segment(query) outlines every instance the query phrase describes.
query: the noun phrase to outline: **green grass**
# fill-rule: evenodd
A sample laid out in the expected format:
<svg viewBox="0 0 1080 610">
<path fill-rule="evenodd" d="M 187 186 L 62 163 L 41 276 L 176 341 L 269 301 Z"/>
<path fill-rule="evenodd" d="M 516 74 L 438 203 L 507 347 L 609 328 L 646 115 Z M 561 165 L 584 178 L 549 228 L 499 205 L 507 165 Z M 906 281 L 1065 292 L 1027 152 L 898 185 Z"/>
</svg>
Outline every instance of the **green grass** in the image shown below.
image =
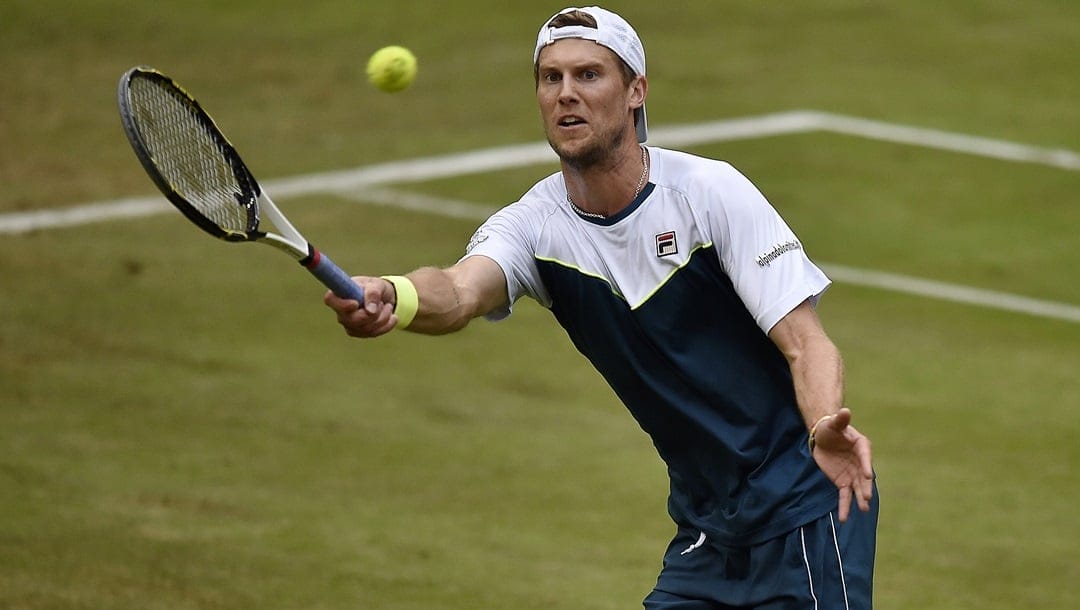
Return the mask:
<svg viewBox="0 0 1080 610">
<path fill-rule="evenodd" d="M 174 214 L 10 236 L 0 241 L 0 608 L 167 608 L 617 609 L 638 607 L 655 578 L 672 527 L 665 514 L 666 475 L 649 442 L 545 311 L 522 301 L 511 319 L 438 339 L 397 333 L 372 343 L 346 339 L 319 300 L 323 290 L 286 258 L 263 248 L 214 243 Z M 152 192 L 120 131 L 113 98 L 119 73 L 138 62 L 157 65 L 195 91 L 263 179 L 541 139 L 527 62 L 538 23 L 561 6 L 551 2 L 510 10 L 495 2 L 425 3 L 160 2 L 147 4 L 13 0 L 0 5 L 0 212 L 54 208 Z M 847 362 L 849 403 L 873 440 L 883 502 L 875 592 L 878 608 L 999 609 L 1078 606 L 1080 467 L 1080 325 L 837 283 L 819 310 Z M 623 2 L 618 8 L 639 25 L 649 50 L 650 119 L 655 126 L 806 108 L 1079 150 L 1080 6 L 1061 2 L 837 2 Z M 745 171 L 776 204 L 818 260 L 1078 304 L 1080 173 L 816 133 L 694 147 L 695 152 L 729 160 Z M 476 224 L 322 196 L 280 200 L 291 219 L 348 270 L 381 273 L 456 260 Z M 552 165 L 397 186 L 494 207 L 517 197 Z M 367 53 L 392 42 L 413 47 L 422 65 L 415 87 L 395 97 L 376 92 L 360 76 Z"/>
</svg>

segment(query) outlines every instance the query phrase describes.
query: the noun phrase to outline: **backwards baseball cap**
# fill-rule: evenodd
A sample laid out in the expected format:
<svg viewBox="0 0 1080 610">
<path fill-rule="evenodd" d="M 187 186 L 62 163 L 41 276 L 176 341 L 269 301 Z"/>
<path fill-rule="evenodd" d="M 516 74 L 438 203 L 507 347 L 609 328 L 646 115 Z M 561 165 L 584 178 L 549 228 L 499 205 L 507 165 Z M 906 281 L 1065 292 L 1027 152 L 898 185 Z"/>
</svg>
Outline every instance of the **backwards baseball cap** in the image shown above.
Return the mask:
<svg viewBox="0 0 1080 610">
<path fill-rule="evenodd" d="M 617 14 L 599 7 L 592 6 L 580 8 L 572 7 L 564 9 L 549 19 L 540 29 L 533 57 L 534 67 L 537 63 L 542 48 L 561 39 L 573 38 L 591 40 L 610 49 L 632 69 L 637 76 L 645 76 L 645 53 L 640 39 L 630 24 Z M 588 14 L 596 21 L 597 27 L 573 25 L 561 27 L 551 27 L 551 23 L 560 15 L 576 10 Z M 647 128 L 645 108 L 643 103 L 634 113 L 638 142 L 647 141 Z"/>
</svg>

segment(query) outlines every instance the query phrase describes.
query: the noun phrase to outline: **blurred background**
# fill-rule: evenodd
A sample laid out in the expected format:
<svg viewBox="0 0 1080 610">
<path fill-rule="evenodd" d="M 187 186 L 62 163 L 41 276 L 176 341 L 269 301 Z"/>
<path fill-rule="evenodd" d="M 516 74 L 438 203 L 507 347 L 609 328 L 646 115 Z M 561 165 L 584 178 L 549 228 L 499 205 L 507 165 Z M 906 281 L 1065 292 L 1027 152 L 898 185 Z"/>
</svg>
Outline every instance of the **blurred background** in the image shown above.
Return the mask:
<svg viewBox="0 0 1080 610">
<path fill-rule="evenodd" d="M 666 472 L 645 436 L 543 308 L 522 301 L 509 320 L 437 339 L 397 333 L 372 343 L 347 339 L 321 301 L 322 287 L 269 249 L 213 242 L 168 207 L 143 172 L 122 133 L 116 109 L 116 82 L 131 65 L 149 64 L 176 78 L 201 101 L 292 221 L 349 272 L 374 275 L 454 262 L 479 221 L 558 168 L 551 158 L 435 175 L 418 160 L 438 158 L 455 167 L 464 153 L 517 151 L 543 142 L 529 65 L 537 28 L 564 4 L 487 2 L 157 2 L 6 0 L 0 10 L 0 608 L 635 608 L 652 587 L 673 528 L 666 514 Z M 873 439 L 882 500 L 875 592 L 878 608 L 991 609 L 1080 606 L 1079 578 L 1080 350 L 1080 171 L 1080 4 L 1055 1 L 692 1 L 665 3 L 629 1 L 607 3 L 636 26 L 647 48 L 651 142 L 730 161 L 758 185 L 836 280 L 818 309 L 847 362 L 848 398 L 859 427 Z M 367 84 L 363 67 L 372 51 L 389 44 L 407 45 L 419 56 L 420 72 L 412 88 L 390 96 Z M 781 134 L 761 129 L 712 138 L 727 122 L 778 116 L 830 117 Z M 969 303 L 940 298 L 956 287 L 976 290 Z M 1007 308 L 1014 296 L 1039 305 L 1035 314 Z M 900 280 L 934 281 L 927 296 Z M 138 203 L 133 217 L 114 216 L 124 201 Z"/>
</svg>

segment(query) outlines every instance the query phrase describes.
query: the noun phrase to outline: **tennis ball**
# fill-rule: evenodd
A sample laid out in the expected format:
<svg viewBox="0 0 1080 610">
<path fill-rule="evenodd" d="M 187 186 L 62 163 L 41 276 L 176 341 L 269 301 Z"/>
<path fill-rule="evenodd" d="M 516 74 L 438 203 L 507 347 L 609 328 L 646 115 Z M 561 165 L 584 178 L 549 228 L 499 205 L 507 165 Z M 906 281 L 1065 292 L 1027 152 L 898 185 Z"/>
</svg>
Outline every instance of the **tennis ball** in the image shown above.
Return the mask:
<svg viewBox="0 0 1080 610">
<path fill-rule="evenodd" d="M 366 71 L 370 82 L 384 92 L 396 92 L 404 89 L 411 85 L 417 73 L 417 60 L 413 53 L 405 47 L 395 45 L 382 48 L 373 53 L 367 64 Z"/>
</svg>

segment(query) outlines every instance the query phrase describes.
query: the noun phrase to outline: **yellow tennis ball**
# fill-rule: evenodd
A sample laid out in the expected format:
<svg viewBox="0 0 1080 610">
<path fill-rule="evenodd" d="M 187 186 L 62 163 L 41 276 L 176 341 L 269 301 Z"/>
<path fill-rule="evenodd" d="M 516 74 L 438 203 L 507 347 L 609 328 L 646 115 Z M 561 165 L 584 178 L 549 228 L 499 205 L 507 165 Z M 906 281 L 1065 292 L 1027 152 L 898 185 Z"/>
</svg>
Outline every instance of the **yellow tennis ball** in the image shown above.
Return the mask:
<svg viewBox="0 0 1080 610">
<path fill-rule="evenodd" d="M 370 82 L 382 91 L 389 92 L 401 91 L 411 85 L 417 73 L 417 60 L 413 53 L 405 47 L 395 45 L 382 48 L 376 51 L 368 60 L 366 71 Z"/>
</svg>

